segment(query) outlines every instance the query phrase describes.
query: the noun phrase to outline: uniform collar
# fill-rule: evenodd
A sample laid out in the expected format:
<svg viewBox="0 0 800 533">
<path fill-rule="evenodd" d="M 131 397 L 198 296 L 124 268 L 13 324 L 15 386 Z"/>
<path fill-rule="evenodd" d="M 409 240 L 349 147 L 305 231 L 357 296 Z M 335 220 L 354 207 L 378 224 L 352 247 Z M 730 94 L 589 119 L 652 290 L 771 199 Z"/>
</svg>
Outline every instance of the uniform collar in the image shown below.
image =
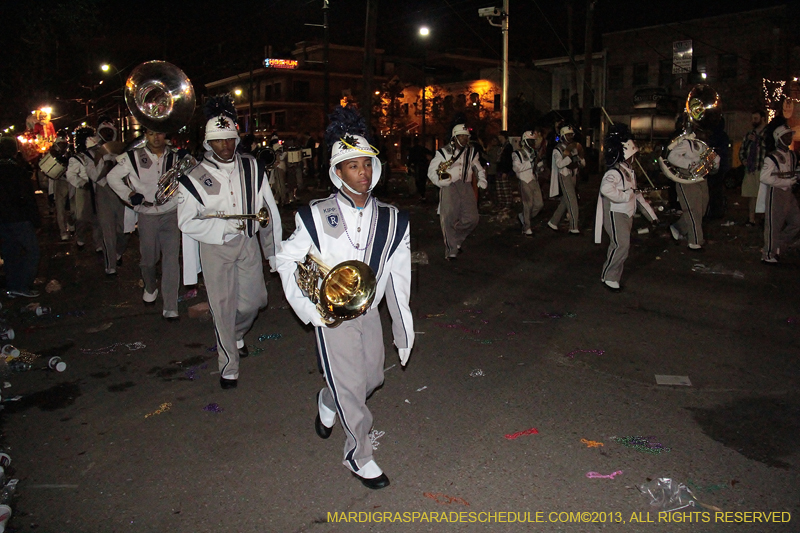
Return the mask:
<svg viewBox="0 0 800 533">
<path fill-rule="evenodd" d="M 341 188 L 343 189 L 339 189 L 337 193 L 339 202 L 348 206 L 354 209 L 360 209 L 356 204 L 356 203 L 348 193 L 345 188 Z M 371 197 L 371 193 L 369 193 L 365 204 L 365 208 L 369 206 L 370 201 Z"/>
</svg>

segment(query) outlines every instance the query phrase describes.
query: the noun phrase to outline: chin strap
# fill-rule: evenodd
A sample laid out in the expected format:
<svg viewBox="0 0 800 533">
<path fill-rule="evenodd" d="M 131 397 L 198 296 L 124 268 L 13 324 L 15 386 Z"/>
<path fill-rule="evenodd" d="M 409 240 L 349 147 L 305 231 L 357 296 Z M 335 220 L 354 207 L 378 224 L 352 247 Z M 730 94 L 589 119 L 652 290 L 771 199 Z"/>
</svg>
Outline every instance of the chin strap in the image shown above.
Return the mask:
<svg viewBox="0 0 800 533">
<path fill-rule="evenodd" d="M 365 193 L 360 193 L 351 188 L 344 180 L 341 180 L 341 182 L 344 188 L 345 188 L 352 193 L 359 196 L 363 195 L 367 195 L 368 196 L 371 192 L 372 191 L 372 187 Z"/>
</svg>

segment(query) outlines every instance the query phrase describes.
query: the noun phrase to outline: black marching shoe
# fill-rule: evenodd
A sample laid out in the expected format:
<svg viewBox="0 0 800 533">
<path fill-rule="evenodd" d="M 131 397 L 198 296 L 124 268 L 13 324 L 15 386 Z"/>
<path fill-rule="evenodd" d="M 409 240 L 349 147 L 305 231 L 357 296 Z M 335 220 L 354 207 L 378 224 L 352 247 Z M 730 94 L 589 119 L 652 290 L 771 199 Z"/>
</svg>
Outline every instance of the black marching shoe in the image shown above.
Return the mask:
<svg viewBox="0 0 800 533">
<path fill-rule="evenodd" d="M 328 439 L 332 432 L 332 427 L 328 427 L 323 424 L 320 417 L 319 411 L 316 416 L 314 425 L 316 434 L 323 439 Z M 319 405 L 319 391 L 317 397 L 317 405 Z"/>
<path fill-rule="evenodd" d="M 238 348 L 238 354 L 240 358 L 245 358 L 249 356 L 249 351 L 248 346 L 244 345 L 240 348 Z"/>
<path fill-rule="evenodd" d="M 354 473 L 353 472 L 353 476 L 360 480 L 363 485 L 368 488 L 374 490 L 382 489 L 390 484 L 389 479 L 384 472 L 379 476 L 375 478 L 364 478 Z"/>
<path fill-rule="evenodd" d="M 236 379 L 230 379 L 222 377 L 220 379 L 220 384 L 221 388 L 226 390 L 236 388 L 238 384 L 238 380 Z"/>
</svg>

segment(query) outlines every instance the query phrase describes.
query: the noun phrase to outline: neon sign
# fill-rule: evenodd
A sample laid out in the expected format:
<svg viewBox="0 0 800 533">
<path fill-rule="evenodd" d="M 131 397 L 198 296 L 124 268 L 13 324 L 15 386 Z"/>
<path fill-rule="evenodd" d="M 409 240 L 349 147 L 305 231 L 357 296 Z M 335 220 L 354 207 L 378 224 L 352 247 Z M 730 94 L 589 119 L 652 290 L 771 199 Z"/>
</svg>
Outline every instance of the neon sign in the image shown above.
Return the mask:
<svg viewBox="0 0 800 533">
<path fill-rule="evenodd" d="M 298 67 L 298 60 L 281 59 L 267 58 L 264 61 L 264 66 L 267 68 L 294 69 Z"/>
</svg>

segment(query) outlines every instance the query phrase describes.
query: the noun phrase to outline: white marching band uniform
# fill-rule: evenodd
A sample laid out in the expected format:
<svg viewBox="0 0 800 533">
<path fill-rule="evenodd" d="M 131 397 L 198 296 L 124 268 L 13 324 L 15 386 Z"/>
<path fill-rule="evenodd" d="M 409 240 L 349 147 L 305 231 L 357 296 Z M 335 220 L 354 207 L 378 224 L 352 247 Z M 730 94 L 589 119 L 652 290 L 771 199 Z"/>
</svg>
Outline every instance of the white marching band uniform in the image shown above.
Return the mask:
<svg viewBox="0 0 800 533">
<path fill-rule="evenodd" d="M 104 251 L 103 234 L 97 219 L 93 202 L 93 192 L 88 188 L 92 185 L 86 167 L 95 166 L 90 156 L 85 153 L 77 153 L 70 156 L 66 173 L 66 178 L 70 185 L 75 188 L 76 224 L 76 240 L 78 245 L 83 246 L 86 232 L 91 232 L 94 249 L 100 251 Z"/>
<path fill-rule="evenodd" d="M 478 187 L 485 189 L 488 183 L 476 149 L 469 143 L 464 147 L 456 147 L 455 135 L 470 134 L 464 125 L 458 125 L 453 130 L 454 141 L 438 150 L 429 164 L 428 179 L 440 189 L 440 200 L 438 208 L 445 247 L 445 257 L 451 259 L 456 257 L 462 244 L 469 234 L 477 227 L 479 220 L 477 203 L 472 185 L 473 172 L 478 181 Z M 441 163 L 452 160 L 454 153 L 457 157 L 447 170 L 452 179 L 440 180 L 437 170 Z"/>
<path fill-rule="evenodd" d="M 177 222 L 177 200 L 174 196 L 162 205 L 156 205 L 156 193 L 160 177 L 171 168 L 177 157 L 176 151 L 167 146 L 160 157 L 145 147 L 123 153 L 116 158 L 117 164 L 107 175 L 108 184 L 122 201 L 129 204 L 131 192 L 141 194 L 144 198 L 144 202 L 132 207 L 138 215 L 140 250 L 140 266 L 144 283 L 145 303 L 153 303 L 158 295 L 156 268 L 157 263 L 161 258 L 161 294 L 163 302 L 163 317 L 174 318 L 178 316 L 178 293 L 180 282 L 180 272 L 179 255 L 181 237 Z"/>
<path fill-rule="evenodd" d="M 556 229 L 565 213 L 569 211 L 570 219 L 570 233 L 579 233 L 579 213 L 576 189 L 577 184 L 578 168 L 567 168 L 570 164 L 577 163 L 579 167 L 585 167 L 585 160 L 576 153 L 566 151 L 567 145 L 563 140 L 555 146 L 552 154 L 551 179 L 549 194 L 551 198 L 562 195 L 559 205 L 548 223 L 550 227 Z M 568 127 L 563 127 L 560 132 L 561 136 L 573 131 Z"/>
<path fill-rule="evenodd" d="M 541 190 L 538 181 L 538 175 L 544 170 L 544 162 L 538 158 L 536 149 L 524 146 L 528 132 L 523 135 L 523 146 L 512 154 L 512 168 L 520 182 L 520 190 L 523 207 L 521 218 L 524 233 L 530 234 L 531 226 L 531 220 L 536 217 L 544 206 Z"/>
<path fill-rule="evenodd" d="M 256 319 L 259 309 L 267 305 L 268 300 L 257 233 L 261 230 L 271 234 L 272 250 L 264 250 L 265 256 L 274 267 L 274 249 L 280 246 L 282 235 L 280 214 L 270 189 L 267 172 L 252 156 L 236 154 L 231 162 L 223 163 L 215 159 L 211 152 L 207 152 L 200 165 L 179 178 L 178 207 L 178 225 L 183 233 L 184 273 L 184 285 L 197 284 L 197 275 L 202 269 L 214 323 L 221 378 L 235 381 L 239 375 L 239 349 L 244 346 L 243 337 Z M 265 205 L 270 211 L 270 224 L 262 229 L 256 220 L 197 219 L 198 216 L 221 213 L 228 214 L 256 214 Z M 238 229 L 243 222 L 245 229 Z"/>
<path fill-rule="evenodd" d="M 633 217 L 638 208 L 642 209 L 650 222 L 657 220 L 656 214 L 640 192 L 635 191 L 637 187 L 635 172 L 629 164 L 623 161 L 608 169 L 602 178 L 597 203 L 595 222 L 595 244 L 602 243 L 602 232 L 604 228 L 610 240 L 607 258 L 602 270 L 601 281 L 619 282 L 623 271 L 624 262 L 628 256 Z"/>
<path fill-rule="evenodd" d="M 800 162 L 795 152 L 778 145 L 778 149 L 772 152 L 765 157 L 760 176 L 760 184 L 756 207 L 756 212 L 765 214 L 764 233 L 764 244 L 762 252 L 762 261 L 771 263 L 776 261 L 781 249 L 785 248 L 800 231 L 800 210 L 792 189 L 800 174 Z M 774 133 L 776 144 L 782 135 L 793 131 L 785 126 L 780 126 Z"/>
</svg>

